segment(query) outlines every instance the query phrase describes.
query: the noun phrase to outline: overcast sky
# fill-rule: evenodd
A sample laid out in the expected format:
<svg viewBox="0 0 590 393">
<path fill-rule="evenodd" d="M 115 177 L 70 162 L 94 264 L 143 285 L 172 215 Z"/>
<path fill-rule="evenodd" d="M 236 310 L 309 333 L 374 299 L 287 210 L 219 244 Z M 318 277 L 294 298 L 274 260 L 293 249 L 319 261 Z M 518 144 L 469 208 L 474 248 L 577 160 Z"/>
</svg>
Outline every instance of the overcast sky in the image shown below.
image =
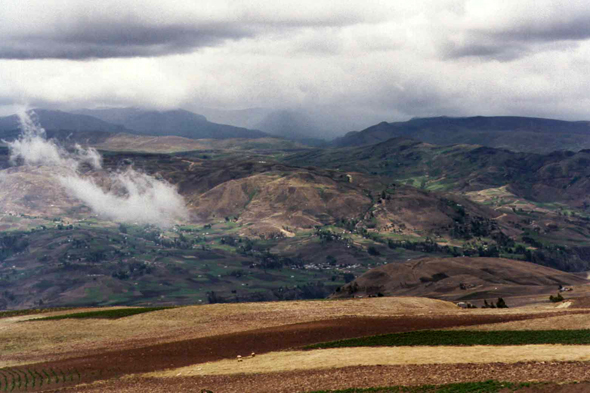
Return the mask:
<svg viewBox="0 0 590 393">
<path fill-rule="evenodd" d="M 38 107 L 141 106 L 160 109 L 209 107 L 226 109 L 259 108 L 320 108 L 333 113 L 354 114 L 369 125 L 378 120 L 404 120 L 415 116 L 524 115 L 576 120 L 590 119 L 590 2 L 572 0 L 565 2 L 534 0 L 429 1 L 267 0 L 237 1 L 223 0 L 173 1 L 105 0 L 1 0 L 0 5 L 0 114 L 10 113 L 13 105 L 24 103 Z"/>
</svg>

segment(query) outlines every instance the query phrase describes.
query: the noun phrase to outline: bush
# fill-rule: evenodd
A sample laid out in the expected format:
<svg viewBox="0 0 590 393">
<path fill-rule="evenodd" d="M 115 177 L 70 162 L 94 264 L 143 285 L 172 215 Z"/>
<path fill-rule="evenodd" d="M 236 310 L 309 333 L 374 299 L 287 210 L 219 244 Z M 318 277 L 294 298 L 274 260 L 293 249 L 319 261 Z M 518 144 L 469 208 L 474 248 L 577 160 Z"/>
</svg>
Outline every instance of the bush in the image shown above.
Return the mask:
<svg viewBox="0 0 590 393">
<path fill-rule="evenodd" d="M 558 293 L 557 296 L 550 295 L 549 300 L 552 302 L 560 302 L 564 300 L 564 299 L 560 293 Z"/>
<path fill-rule="evenodd" d="M 345 273 L 343 276 L 345 283 L 349 283 L 353 281 L 355 278 L 354 274 L 350 273 Z"/>
<path fill-rule="evenodd" d="M 380 253 L 374 246 L 370 246 L 367 251 L 370 255 L 375 256 L 379 256 L 380 254 Z"/>
</svg>

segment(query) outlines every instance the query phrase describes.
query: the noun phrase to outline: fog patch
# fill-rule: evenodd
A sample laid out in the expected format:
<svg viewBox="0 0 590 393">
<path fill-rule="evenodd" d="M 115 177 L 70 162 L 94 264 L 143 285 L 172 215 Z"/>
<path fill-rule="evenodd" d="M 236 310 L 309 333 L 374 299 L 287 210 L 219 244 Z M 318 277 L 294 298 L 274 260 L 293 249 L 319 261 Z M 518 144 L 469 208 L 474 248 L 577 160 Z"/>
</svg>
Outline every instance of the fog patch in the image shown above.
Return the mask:
<svg viewBox="0 0 590 393">
<path fill-rule="evenodd" d="M 67 191 L 72 196 L 80 200 L 100 216 L 114 221 L 167 226 L 187 216 L 187 211 L 184 200 L 178 193 L 175 187 L 164 181 L 131 169 L 109 175 L 111 186 L 108 191 L 100 187 L 92 178 L 84 176 L 80 170 L 83 163 L 95 169 L 102 169 L 102 158 L 96 149 L 75 145 L 73 151 L 68 151 L 51 140 L 47 140 L 45 130 L 38 124 L 32 111 L 21 110 L 18 114 L 21 127 L 21 134 L 18 139 L 12 142 L 6 142 L 10 150 L 10 160 L 13 165 L 44 166 L 54 166 L 65 170 L 56 170 L 54 177 Z"/>
<path fill-rule="evenodd" d="M 104 217 L 115 221 L 146 224 L 154 224 L 162 226 L 170 225 L 174 220 L 181 219 L 186 216 L 186 210 L 183 198 L 178 194 L 175 188 L 163 181 L 130 169 L 122 173 L 115 174 L 111 176 L 113 187 L 110 191 L 105 191 L 91 179 L 78 176 L 58 176 L 59 181 L 71 195 L 81 200 L 94 211 Z"/>
<path fill-rule="evenodd" d="M 8 146 L 10 150 L 10 164 L 15 165 L 21 164 L 28 165 L 61 166 L 76 171 L 80 164 L 87 163 L 94 168 L 98 169 L 102 168 L 102 158 L 96 149 L 92 148 L 85 149 L 81 145 L 76 144 L 73 152 L 69 152 L 57 144 L 52 140 L 47 140 L 45 131 L 39 124 L 34 113 L 21 108 L 17 113 L 19 120 L 21 131 L 20 137 L 11 142 L 4 141 Z"/>
</svg>

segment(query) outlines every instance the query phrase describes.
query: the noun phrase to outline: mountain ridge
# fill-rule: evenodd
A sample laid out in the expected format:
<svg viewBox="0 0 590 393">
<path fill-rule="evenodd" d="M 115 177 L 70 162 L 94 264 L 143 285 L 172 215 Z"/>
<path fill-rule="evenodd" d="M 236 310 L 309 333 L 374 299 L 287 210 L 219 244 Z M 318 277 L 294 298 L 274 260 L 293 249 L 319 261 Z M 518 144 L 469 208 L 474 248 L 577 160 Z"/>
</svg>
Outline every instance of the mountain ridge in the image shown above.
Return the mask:
<svg viewBox="0 0 590 393">
<path fill-rule="evenodd" d="M 466 144 L 473 144 L 526 152 L 547 153 L 558 150 L 578 150 L 590 148 L 590 121 L 569 121 L 530 117 L 508 116 L 491 116 L 451 117 L 442 116 L 427 118 L 416 118 L 403 122 L 382 122 L 361 131 L 353 131 L 333 141 L 332 146 L 337 147 L 345 147 L 362 146 L 382 142 L 393 137 L 408 137 L 429 143 L 441 145 Z"/>
<path fill-rule="evenodd" d="M 192 139 L 229 139 L 233 138 L 254 139 L 268 137 L 269 135 L 261 131 L 248 129 L 210 122 L 203 116 L 182 109 L 169 111 L 150 111 L 133 108 L 123 108 L 121 109 L 85 110 L 73 112 L 68 112 L 56 110 L 38 109 L 33 110 L 41 126 L 49 132 L 59 131 L 121 133 L 158 136 L 179 136 Z M 16 115 L 0 117 L 0 131 L 4 138 L 17 138 L 19 131 L 19 121 Z"/>
</svg>

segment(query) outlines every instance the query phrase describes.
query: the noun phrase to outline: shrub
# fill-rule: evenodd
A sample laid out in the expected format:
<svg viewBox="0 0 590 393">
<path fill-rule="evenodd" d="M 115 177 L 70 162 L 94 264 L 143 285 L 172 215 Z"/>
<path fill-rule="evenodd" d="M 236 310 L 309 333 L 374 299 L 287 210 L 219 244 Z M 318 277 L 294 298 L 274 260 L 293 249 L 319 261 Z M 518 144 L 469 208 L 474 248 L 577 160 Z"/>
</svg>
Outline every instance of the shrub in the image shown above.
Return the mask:
<svg viewBox="0 0 590 393">
<path fill-rule="evenodd" d="M 375 256 L 379 256 L 380 254 L 380 253 L 374 246 L 370 246 L 367 251 L 370 255 Z"/>
<path fill-rule="evenodd" d="M 557 296 L 550 295 L 549 300 L 552 302 L 560 302 L 564 300 L 564 299 L 560 293 L 558 293 Z"/>
<path fill-rule="evenodd" d="M 350 273 L 345 273 L 343 276 L 345 283 L 349 283 L 353 281 L 355 278 L 354 274 Z"/>
</svg>

